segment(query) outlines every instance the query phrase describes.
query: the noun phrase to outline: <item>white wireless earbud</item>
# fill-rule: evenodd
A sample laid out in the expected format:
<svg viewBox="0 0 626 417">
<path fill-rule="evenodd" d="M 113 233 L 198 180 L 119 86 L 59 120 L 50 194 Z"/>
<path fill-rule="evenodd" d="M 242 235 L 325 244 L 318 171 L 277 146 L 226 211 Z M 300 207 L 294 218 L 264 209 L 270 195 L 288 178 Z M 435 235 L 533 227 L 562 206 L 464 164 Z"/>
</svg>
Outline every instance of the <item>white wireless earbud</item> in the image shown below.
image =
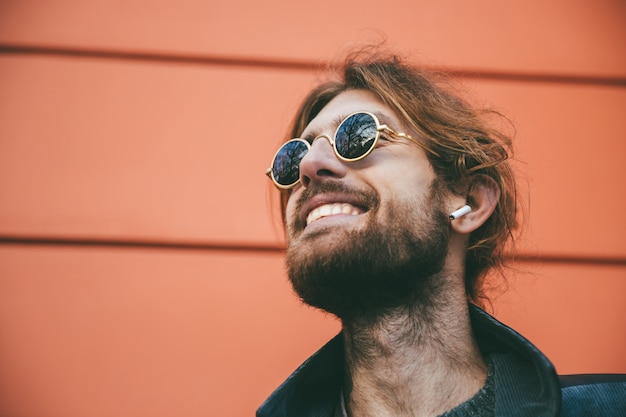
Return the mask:
<svg viewBox="0 0 626 417">
<path fill-rule="evenodd" d="M 453 212 L 449 215 L 450 220 L 453 220 L 467 214 L 471 212 L 471 206 L 470 206 L 466 204 L 467 205 L 465 205 L 459 209 Z"/>
</svg>

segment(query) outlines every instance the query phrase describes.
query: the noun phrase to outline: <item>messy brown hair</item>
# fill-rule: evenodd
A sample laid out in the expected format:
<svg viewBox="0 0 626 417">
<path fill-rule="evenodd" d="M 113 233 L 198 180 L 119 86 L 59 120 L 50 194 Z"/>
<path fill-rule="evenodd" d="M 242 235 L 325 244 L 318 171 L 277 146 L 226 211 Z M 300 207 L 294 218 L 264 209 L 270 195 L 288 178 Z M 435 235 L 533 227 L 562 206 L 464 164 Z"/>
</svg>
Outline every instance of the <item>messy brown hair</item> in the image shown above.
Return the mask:
<svg viewBox="0 0 626 417">
<path fill-rule="evenodd" d="M 480 174 L 492 178 L 500 188 L 500 195 L 495 211 L 485 223 L 471 234 L 465 263 L 466 271 L 465 285 L 468 299 L 480 305 L 485 298 L 483 283 L 486 273 L 493 269 L 501 270 L 505 266 L 503 252 L 506 242 L 512 243 L 517 221 L 516 187 L 514 175 L 509 162 L 509 157 L 512 152 L 510 136 L 493 127 L 488 121 L 490 116 L 501 116 L 497 112 L 476 109 L 451 90 L 446 76 L 405 64 L 399 57 L 359 52 L 350 55 L 338 70 L 339 80 L 323 83 L 309 93 L 298 110 L 290 130 L 289 139 L 299 137 L 310 122 L 334 97 L 348 90 L 360 89 L 372 92 L 380 100 L 394 110 L 398 117 L 420 138 L 438 178 L 450 191 L 459 195 L 467 195 L 473 176 Z M 281 191 L 281 206 L 284 222 L 286 204 L 290 191 Z"/>
</svg>

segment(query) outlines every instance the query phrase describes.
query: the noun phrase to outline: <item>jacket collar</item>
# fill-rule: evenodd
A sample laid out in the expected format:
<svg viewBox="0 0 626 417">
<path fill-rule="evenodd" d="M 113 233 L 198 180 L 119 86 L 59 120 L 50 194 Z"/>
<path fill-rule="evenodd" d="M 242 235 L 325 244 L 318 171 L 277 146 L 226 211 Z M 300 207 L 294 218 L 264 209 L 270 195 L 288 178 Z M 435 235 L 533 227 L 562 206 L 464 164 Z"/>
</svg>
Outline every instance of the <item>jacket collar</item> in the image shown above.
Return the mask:
<svg viewBox="0 0 626 417">
<path fill-rule="evenodd" d="M 476 306 L 470 305 L 470 317 L 474 335 L 483 354 L 502 354 L 511 355 L 513 364 L 496 370 L 496 415 L 521 416 L 555 416 L 559 414 L 561 393 L 558 378 L 551 362 L 530 342 L 514 330 L 500 322 Z M 312 417 L 333 416 L 343 382 L 345 369 L 343 336 L 340 332 L 292 373 L 261 406 L 257 411 L 257 417 L 282 417 L 293 416 Z M 525 382 L 520 389 L 520 382 Z"/>
</svg>

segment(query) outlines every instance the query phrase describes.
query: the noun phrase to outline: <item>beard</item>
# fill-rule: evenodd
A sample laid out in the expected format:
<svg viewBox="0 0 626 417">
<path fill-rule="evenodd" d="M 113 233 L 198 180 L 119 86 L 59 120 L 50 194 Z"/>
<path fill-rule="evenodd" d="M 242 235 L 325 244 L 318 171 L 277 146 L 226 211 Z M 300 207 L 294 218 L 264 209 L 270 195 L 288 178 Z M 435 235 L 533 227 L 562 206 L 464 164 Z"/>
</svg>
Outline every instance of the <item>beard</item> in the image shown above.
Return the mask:
<svg viewBox="0 0 626 417">
<path fill-rule="evenodd" d="M 425 201 L 417 198 L 390 203 L 382 215 L 377 194 L 349 191 L 339 184 L 328 183 L 323 190 L 306 189 L 300 200 L 304 201 L 308 195 L 326 191 L 337 191 L 351 195 L 368 207 L 368 220 L 364 228 L 357 230 L 327 230 L 308 236 L 289 240 L 286 259 L 288 275 L 292 286 L 303 302 L 331 313 L 343 320 L 375 318 L 394 308 L 405 306 L 414 306 L 424 308 L 426 312 L 434 302 L 443 285 L 439 280 L 438 274 L 443 267 L 447 255 L 449 235 L 449 217 L 443 210 L 441 187 L 435 180 Z M 298 219 L 290 224 L 291 235 L 305 227 Z M 325 233 L 333 236 L 321 236 Z"/>
</svg>

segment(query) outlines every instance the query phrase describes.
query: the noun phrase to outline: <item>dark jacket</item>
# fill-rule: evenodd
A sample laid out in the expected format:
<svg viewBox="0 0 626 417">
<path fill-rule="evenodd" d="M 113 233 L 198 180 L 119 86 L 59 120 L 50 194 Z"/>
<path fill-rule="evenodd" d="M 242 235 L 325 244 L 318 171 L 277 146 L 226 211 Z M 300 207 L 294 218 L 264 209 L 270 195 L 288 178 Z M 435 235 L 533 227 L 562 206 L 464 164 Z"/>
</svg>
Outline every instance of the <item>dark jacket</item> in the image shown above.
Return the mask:
<svg viewBox="0 0 626 417">
<path fill-rule="evenodd" d="M 574 375 L 558 377 L 550 361 L 532 344 L 522 336 L 477 307 L 471 305 L 470 314 L 473 331 L 482 353 L 493 358 L 495 368 L 496 416 L 526 416 L 530 417 L 549 416 L 575 417 L 580 416 L 626 416 L 626 375 Z M 332 417 L 338 403 L 344 375 L 343 337 L 339 334 L 301 365 L 264 403 L 257 411 L 257 417 Z"/>
</svg>

